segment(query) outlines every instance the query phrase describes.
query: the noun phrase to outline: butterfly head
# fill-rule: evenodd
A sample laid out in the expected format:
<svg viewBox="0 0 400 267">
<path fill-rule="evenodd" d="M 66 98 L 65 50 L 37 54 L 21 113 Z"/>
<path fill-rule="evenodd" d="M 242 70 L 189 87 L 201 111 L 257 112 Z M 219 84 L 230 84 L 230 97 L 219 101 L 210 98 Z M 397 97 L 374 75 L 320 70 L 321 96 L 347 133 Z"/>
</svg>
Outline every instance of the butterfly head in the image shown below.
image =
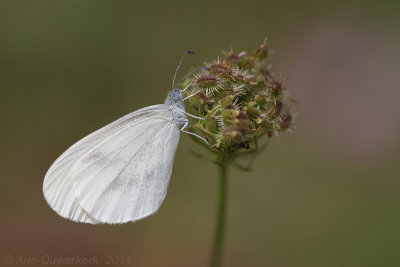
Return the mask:
<svg viewBox="0 0 400 267">
<path fill-rule="evenodd" d="M 174 88 L 169 92 L 168 93 L 168 97 L 174 102 L 182 102 L 183 100 L 183 95 L 182 90 L 181 90 L 178 88 Z"/>
<path fill-rule="evenodd" d="M 171 105 L 175 105 L 181 108 L 183 108 L 184 107 L 183 100 L 184 97 L 182 91 L 178 88 L 173 88 L 172 90 L 168 92 L 168 95 L 165 101 L 165 103 Z"/>
</svg>

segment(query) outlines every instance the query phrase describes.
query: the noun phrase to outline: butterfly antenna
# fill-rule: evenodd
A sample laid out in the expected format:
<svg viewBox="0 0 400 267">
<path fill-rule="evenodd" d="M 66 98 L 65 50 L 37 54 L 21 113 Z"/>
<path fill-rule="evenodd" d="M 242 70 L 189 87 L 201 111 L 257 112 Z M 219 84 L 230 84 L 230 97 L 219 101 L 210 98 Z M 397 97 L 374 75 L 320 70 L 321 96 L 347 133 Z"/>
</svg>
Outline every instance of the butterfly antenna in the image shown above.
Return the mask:
<svg viewBox="0 0 400 267">
<path fill-rule="evenodd" d="M 176 76 L 181 65 L 183 61 L 183 60 L 187 54 L 192 54 L 196 53 L 192 50 L 189 50 L 185 52 L 182 57 L 177 68 L 173 77 L 172 85 L 172 89 L 174 88 L 174 84 Z"/>
</svg>

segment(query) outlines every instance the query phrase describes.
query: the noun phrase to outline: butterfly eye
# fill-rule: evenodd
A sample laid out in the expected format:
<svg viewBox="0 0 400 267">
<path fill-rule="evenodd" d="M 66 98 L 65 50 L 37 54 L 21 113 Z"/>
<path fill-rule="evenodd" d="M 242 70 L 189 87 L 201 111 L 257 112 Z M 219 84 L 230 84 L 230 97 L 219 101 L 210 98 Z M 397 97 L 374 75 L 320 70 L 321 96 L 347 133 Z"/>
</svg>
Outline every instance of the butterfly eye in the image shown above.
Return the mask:
<svg viewBox="0 0 400 267">
<path fill-rule="evenodd" d="M 175 102 L 178 101 L 182 101 L 183 97 L 183 95 L 180 89 L 176 88 L 174 88 L 170 93 L 169 91 L 169 96 L 171 100 Z"/>
</svg>

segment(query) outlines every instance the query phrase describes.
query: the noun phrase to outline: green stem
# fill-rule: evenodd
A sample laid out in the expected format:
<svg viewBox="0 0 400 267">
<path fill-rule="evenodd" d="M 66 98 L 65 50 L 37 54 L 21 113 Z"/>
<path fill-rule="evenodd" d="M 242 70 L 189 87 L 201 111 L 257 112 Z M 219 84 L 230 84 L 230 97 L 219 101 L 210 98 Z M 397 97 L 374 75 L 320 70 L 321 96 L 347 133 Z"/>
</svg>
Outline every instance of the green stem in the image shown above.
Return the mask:
<svg viewBox="0 0 400 267">
<path fill-rule="evenodd" d="M 224 231 L 225 223 L 226 213 L 227 191 L 226 193 L 227 185 L 227 166 L 228 160 L 226 154 L 221 154 L 218 161 L 219 171 L 219 188 L 217 217 L 217 221 L 215 233 L 213 246 L 212 255 L 210 266 L 213 267 L 217 267 L 221 266 L 221 262 L 223 246 Z"/>
</svg>

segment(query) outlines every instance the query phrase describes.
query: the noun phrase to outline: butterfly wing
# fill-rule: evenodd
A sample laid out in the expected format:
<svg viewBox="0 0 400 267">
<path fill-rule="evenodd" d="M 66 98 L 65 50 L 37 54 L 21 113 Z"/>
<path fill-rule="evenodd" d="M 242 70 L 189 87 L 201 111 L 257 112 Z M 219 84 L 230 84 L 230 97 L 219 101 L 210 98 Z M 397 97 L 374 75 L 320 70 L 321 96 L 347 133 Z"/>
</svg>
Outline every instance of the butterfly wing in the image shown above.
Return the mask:
<svg viewBox="0 0 400 267">
<path fill-rule="evenodd" d="M 127 115 L 89 135 L 73 145 L 56 160 L 46 174 L 43 186 L 44 195 L 48 203 L 59 215 L 75 221 L 89 223 L 121 223 L 138 220 L 156 212 L 165 197 L 172 169 L 173 161 L 180 134 L 167 105 L 157 105 L 142 109 Z"/>
</svg>

